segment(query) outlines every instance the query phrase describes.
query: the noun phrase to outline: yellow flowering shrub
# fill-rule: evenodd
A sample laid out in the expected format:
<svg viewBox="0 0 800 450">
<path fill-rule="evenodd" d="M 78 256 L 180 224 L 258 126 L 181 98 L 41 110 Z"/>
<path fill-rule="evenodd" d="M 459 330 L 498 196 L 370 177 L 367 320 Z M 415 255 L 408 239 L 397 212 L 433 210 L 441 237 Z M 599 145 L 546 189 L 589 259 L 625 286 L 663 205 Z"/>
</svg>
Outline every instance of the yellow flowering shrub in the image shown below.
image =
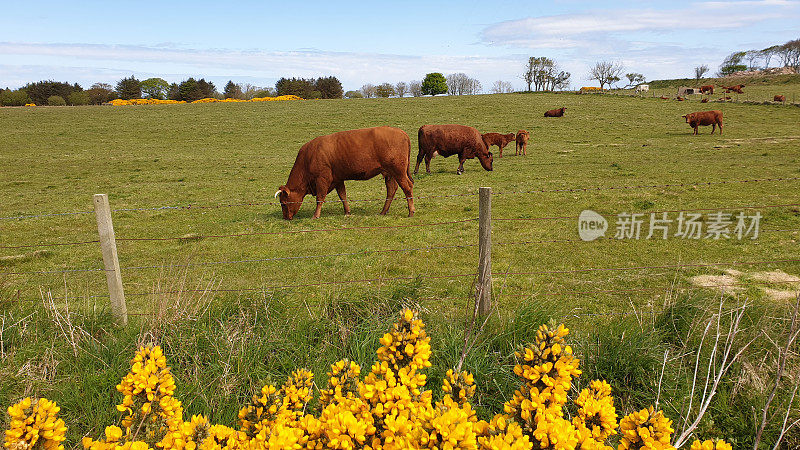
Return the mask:
<svg viewBox="0 0 800 450">
<path fill-rule="evenodd" d="M 36 106 L 36 104 L 34 103 L 27 103 L 23 106 L 30 107 Z"/>
<path fill-rule="evenodd" d="M 40 449 L 45 450 L 64 450 L 63 443 L 67 429 L 63 420 L 56 417 L 60 409 L 55 403 L 44 398 L 36 399 L 27 397 L 16 404 L 9 407 L 7 412 L 10 418 L 9 428 L 5 433 L 4 445 L 6 449 L 15 450 Z"/>
<path fill-rule="evenodd" d="M 299 100 L 303 99 L 294 95 L 284 95 L 282 96 L 272 97 L 254 98 L 250 100 L 245 100 L 229 98 L 224 99 L 208 98 L 199 99 L 191 102 L 195 104 L 200 103 L 215 103 L 220 102 L 224 103 L 241 102 L 253 102 L 276 101 Z M 128 100 L 118 99 L 113 100 L 107 103 L 114 106 L 147 105 L 181 104 L 187 103 L 186 101 L 166 100 L 148 98 L 146 99 L 130 99 Z M 31 104 L 25 106 L 36 106 Z"/>
<path fill-rule="evenodd" d="M 732 450 L 732 445 L 728 443 L 723 440 L 719 440 L 715 441 L 710 440 L 702 441 L 696 440 L 691 444 L 690 450 Z"/>
<path fill-rule="evenodd" d="M 102 439 L 83 438 L 82 445 L 87 450 L 202 450 L 343 449 L 403 450 L 414 449 L 515 450 L 551 449 L 568 450 L 613 450 L 606 441 L 619 434 L 618 450 L 671 449 L 672 422 L 652 407 L 627 415 L 618 423 L 610 384 L 595 379 L 568 404 L 573 380 L 581 374 L 579 363 L 565 339 L 570 331 L 562 325 L 549 324 L 539 327 L 535 341 L 514 353 L 517 360 L 514 370 L 522 384 L 504 405 L 504 412 L 487 420 L 479 420 L 470 403 L 476 390 L 473 374 L 448 370 L 442 383 L 443 399 L 435 403 L 424 372 L 430 365 L 431 349 L 425 326 L 413 310 L 405 309 L 389 331 L 381 338 L 376 361 L 362 379 L 360 365 L 346 359 L 333 363 L 324 386 L 317 389 L 312 372 L 299 368 L 279 387 L 267 383 L 238 413 L 238 429 L 211 423 L 201 414 L 184 421 L 182 403 L 175 398 L 175 382 L 160 346 L 139 348 L 131 362 L 131 369 L 116 388 L 123 397 L 117 408 L 121 415 L 119 425 L 107 426 Z M 47 399 L 32 400 L 27 398 L 7 409 L 12 421 L 4 437 L 7 450 L 62 450 L 66 426 L 57 416 L 59 408 Z M 691 450 L 731 450 L 731 446 L 723 441 L 694 441 Z M 315 388 L 319 391 L 318 403 L 313 402 Z"/>
</svg>

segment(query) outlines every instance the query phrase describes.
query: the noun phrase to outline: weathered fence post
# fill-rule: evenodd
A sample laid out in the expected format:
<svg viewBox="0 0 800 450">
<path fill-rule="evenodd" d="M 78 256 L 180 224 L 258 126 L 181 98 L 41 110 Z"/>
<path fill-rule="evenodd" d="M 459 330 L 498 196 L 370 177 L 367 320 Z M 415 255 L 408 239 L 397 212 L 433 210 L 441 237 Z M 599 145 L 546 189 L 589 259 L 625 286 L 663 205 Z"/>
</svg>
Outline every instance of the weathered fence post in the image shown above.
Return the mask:
<svg viewBox="0 0 800 450">
<path fill-rule="evenodd" d="M 108 198 L 107 194 L 95 194 L 93 198 L 101 247 L 111 304 L 111 310 L 116 322 L 120 325 L 127 325 L 127 310 L 119 265 L 116 246 L 115 237 Z"/>
<path fill-rule="evenodd" d="M 479 240 L 478 246 L 479 252 L 479 257 L 478 276 L 476 294 L 477 307 L 479 315 L 486 315 L 491 312 L 492 302 L 491 296 L 492 292 L 491 244 L 491 187 L 479 187 L 479 230 L 478 234 Z"/>
</svg>

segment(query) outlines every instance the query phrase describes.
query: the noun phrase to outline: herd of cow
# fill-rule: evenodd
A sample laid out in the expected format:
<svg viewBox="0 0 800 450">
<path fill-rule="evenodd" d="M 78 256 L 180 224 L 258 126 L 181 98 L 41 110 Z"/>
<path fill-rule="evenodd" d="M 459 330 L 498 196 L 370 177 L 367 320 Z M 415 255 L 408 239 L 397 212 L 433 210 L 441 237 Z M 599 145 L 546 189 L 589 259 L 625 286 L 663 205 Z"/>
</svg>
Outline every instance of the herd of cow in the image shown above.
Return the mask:
<svg viewBox="0 0 800 450">
<path fill-rule="evenodd" d="M 326 196 L 335 189 L 342 203 L 346 215 L 351 214 L 344 183 L 348 180 L 368 180 L 380 174 L 384 177 L 386 188 L 386 199 L 380 214 L 385 215 L 389 209 L 398 187 L 403 190 L 408 204 L 409 218 L 415 211 L 413 196 L 413 181 L 411 171 L 411 143 L 408 134 L 400 129 L 387 126 L 344 131 L 318 137 L 303 145 L 300 149 L 285 185 L 280 186 L 274 196 L 280 200 L 284 220 L 291 220 L 299 209 L 306 195 L 316 196 L 316 208 L 313 217 L 319 219 Z M 516 142 L 516 155 L 525 155 L 530 134 L 525 130 L 520 130 L 515 134 L 488 133 L 482 134 L 474 127 L 451 124 L 447 125 L 422 125 L 418 131 L 418 152 L 416 164 L 413 174 L 417 174 L 421 161 L 425 162 L 426 171 L 430 174 L 430 161 L 435 156 L 447 157 L 458 154 L 459 164 L 456 174 L 463 174 L 466 159 L 477 158 L 483 168 L 488 171 L 493 170 L 493 153 L 489 150 L 493 145 L 499 148 L 498 157 L 502 157 L 503 149 L 512 141 Z M 722 131 L 722 111 L 701 111 L 682 116 L 694 130 L 693 134 L 698 134 L 698 127 L 712 125 L 712 135 L 718 125 Z M 545 112 L 545 117 L 562 117 L 567 109 L 563 107 Z"/>
</svg>

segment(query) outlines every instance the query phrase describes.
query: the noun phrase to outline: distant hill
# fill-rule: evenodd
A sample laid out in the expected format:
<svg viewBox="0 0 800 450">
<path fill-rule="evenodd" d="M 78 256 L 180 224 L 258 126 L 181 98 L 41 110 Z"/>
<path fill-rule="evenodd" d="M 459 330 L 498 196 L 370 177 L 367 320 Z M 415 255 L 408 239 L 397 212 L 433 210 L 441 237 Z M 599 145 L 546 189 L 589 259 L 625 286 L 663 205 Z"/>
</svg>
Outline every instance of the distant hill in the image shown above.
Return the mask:
<svg viewBox="0 0 800 450">
<path fill-rule="evenodd" d="M 702 78 L 699 82 L 692 78 L 664 80 L 656 80 L 648 82 L 651 89 L 670 88 L 676 88 L 682 86 L 695 86 L 712 84 L 717 85 L 722 84 L 727 85 L 746 84 L 754 86 L 768 86 L 794 84 L 800 84 L 800 74 L 788 74 L 772 75 L 760 73 L 759 74 L 737 75 L 736 74 L 722 78 Z"/>
</svg>

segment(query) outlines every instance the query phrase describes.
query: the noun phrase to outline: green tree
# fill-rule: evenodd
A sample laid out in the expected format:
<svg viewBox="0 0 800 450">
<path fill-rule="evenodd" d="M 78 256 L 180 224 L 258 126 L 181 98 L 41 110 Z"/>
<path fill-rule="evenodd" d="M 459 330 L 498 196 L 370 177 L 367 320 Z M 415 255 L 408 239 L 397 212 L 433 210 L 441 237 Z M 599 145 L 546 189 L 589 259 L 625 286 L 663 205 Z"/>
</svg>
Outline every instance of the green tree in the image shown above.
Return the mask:
<svg viewBox="0 0 800 450">
<path fill-rule="evenodd" d="M 106 83 L 96 83 L 91 86 L 91 88 L 85 92 L 87 92 L 89 97 L 89 103 L 96 105 L 106 103 L 116 98 L 116 93 L 111 85 Z"/>
<path fill-rule="evenodd" d="M 343 94 L 343 89 L 340 81 L 334 76 L 327 77 L 322 77 L 317 79 L 314 86 L 315 90 L 320 92 L 321 98 L 325 99 L 338 98 L 342 98 Z"/>
<path fill-rule="evenodd" d="M 743 62 L 747 52 L 741 51 L 739 52 L 735 52 L 729 55 L 725 59 L 720 67 L 717 75 L 720 77 L 726 76 L 736 72 L 743 71 L 747 70 L 747 66 Z"/>
<path fill-rule="evenodd" d="M 27 92 L 21 88 L 13 91 L 7 88 L 0 91 L 0 106 L 23 106 L 28 103 L 31 103 L 31 100 L 28 96 Z"/>
<path fill-rule="evenodd" d="M 218 95 L 216 88 L 212 82 L 209 82 L 202 78 L 197 81 L 197 86 L 202 96 L 201 98 L 216 98 Z"/>
<path fill-rule="evenodd" d="M 359 98 L 363 98 L 363 94 L 361 92 L 353 90 L 349 90 L 351 91 L 348 91 L 344 94 L 345 98 L 352 99 Z"/>
<path fill-rule="evenodd" d="M 396 94 L 394 86 L 390 83 L 382 83 L 376 87 L 376 94 L 378 97 L 387 98 Z"/>
<path fill-rule="evenodd" d="M 67 102 L 69 105 L 78 106 L 85 105 L 89 104 L 90 100 L 90 94 L 86 91 L 74 91 L 67 97 Z"/>
<path fill-rule="evenodd" d="M 56 95 L 54 95 L 49 97 L 47 101 L 47 105 L 52 106 L 66 106 L 66 102 L 64 98 L 60 96 Z"/>
<path fill-rule="evenodd" d="M 203 93 L 198 84 L 197 80 L 191 77 L 190 78 L 180 83 L 178 87 L 178 96 L 177 100 L 182 100 L 187 102 L 191 102 L 200 99 L 204 97 Z"/>
<path fill-rule="evenodd" d="M 167 81 L 161 78 L 148 78 L 140 83 L 142 93 L 149 98 L 158 99 L 165 99 L 167 95 L 170 85 Z"/>
<path fill-rule="evenodd" d="M 448 91 L 446 79 L 443 74 L 439 73 L 428 73 L 425 77 L 422 83 L 422 95 L 433 95 L 444 94 Z"/>
<path fill-rule="evenodd" d="M 116 86 L 116 91 L 119 98 L 127 100 L 137 98 L 141 98 L 142 94 L 141 87 L 141 82 L 132 75 L 130 77 L 121 79 Z"/>
<path fill-rule="evenodd" d="M 223 92 L 224 98 L 240 99 L 244 96 L 241 88 L 238 84 L 233 83 L 230 79 L 225 86 Z"/>
<path fill-rule="evenodd" d="M 63 99 L 68 97 L 74 90 L 83 90 L 78 84 L 70 85 L 69 83 L 57 82 L 50 80 L 30 83 L 23 87 L 34 104 L 47 106 L 49 97 L 54 96 L 58 96 Z"/>
<path fill-rule="evenodd" d="M 315 80 L 311 79 L 295 78 L 289 78 L 281 77 L 276 83 L 275 87 L 277 96 L 290 95 L 295 95 L 305 99 L 312 98 L 312 91 L 314 91 Z"/>
</svg>

